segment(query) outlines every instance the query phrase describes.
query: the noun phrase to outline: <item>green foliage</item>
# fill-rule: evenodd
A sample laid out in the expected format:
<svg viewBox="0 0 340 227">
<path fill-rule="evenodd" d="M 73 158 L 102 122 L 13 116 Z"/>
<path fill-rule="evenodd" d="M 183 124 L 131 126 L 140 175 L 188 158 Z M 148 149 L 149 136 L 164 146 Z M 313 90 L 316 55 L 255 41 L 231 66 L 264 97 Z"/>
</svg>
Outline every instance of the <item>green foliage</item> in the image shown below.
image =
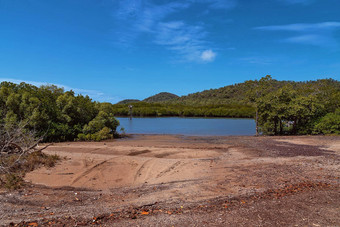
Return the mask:
<svg viewBox="0 0 340 227">
<path fill-rule="evenodd" d="M 340 83 L 330 79 L 300 83 L 292 82 L 278 89 L 274 89 L 272 85 L 276 83 L 272 78 L 267 76 L 261 79 L 253 91 L 248 93 L 248 98 L 253 104 L 258 112 L 258 123 L 260 130 L 263 134 L 270 135 L 295 134 L 303 134 L 322 133 L 327 134 L 334 133 L 339 134 L 339 123 L 337 113 L 332 113 L 340 104 L 339 94 L 340 88 Z"/>
<path fill-rule="evenodd" d="M 231 85 L 216 89 L 212 89 L 187 95 L 171 101 L 169 102 L 174 104 L 197 105 L 218 105 L 235 104 L 249 105 L 253 102 L 249 100 L 250 93 L 254 92 L 260 85 L 261 87 L 270 90 L 276 90 L 288 84 L 294 82 L 272 80 L 270 76 L 266 76 L 259 81 L 255 81 L 251 80 L 239 84 Z M 271 86 L 269 87 L 261 84 L 266 84 L 269 79 Z M 255 93 L 252 95 L 255 96 Z M 265 90 L 262 91 L 265 92 Z"/>
<path fill-rule="evenodd" d="M 299 82 L 274 80 L 270 75 L 257 80 L 245 82 L 216 89 L 212 89 L 180 97 L 169 93 L 161 93 L 142 101 L 131 103 L 132 100 L 113 105 L 109 103 L 102 103 L 94 102 L 87 96 L 75 95 L 73 91 L 66 91 L 55 86 L 41 86 L 40 88 L 24 83 L 18 85 L 7 82 L 0 83 L 0 122 L 9 125 L 24 120 L 29 120 L 28 128 L 46 136 L 45 141 L 86 140 L 98 140 L 111 138 L 117 135 L 116 129 L 119 123 L 113 116 L 129 116 L 129 105 L 133 105 L 132 115 L 141 117 L 152 116 L 158 117 L 169 116 L 196 117 L 224 117 L 253 118 L 258 112 L 258 125 L 262 134 L 275 135 L 289 134 L 338 133 L 337 123 L 338 116 L 336 111 L 340 106 L 340 82 L 332 79 L 325 79 L 313 81 Z"/>
<path fill-rule="evenodd" d="M 303 82 L 281 81 L 274 80 L 271 76 L 267 75 L 259 80 L 250 81 L 221 88 L 208 90 L 173 99 L 165 102 L 163 101 L 151 103 L 141 102 L 133 103 L 132 115 L 141 117 L 150 116 L 160 117 L 165 116 L 200 117 L 221 117 L 256 118 L 256 112 L 258 117 L 258 128 L 261 133 L 267 135 L 302 134 L 323 133 L 337 133 L 336 126 L 330 128 L 331 124 L 326 122 L 332 122 L 336 125 L 335 115 L 331 115 L 323 118 L 327 113 L 331 113 L 340 107 L 340 84 L 337 80 L 327 79 Z M 118 104 L 114 105 L 112 110 L 115 115 L 124 116 L 129 116 L 129 107 L 131 104 Z"/>
<path fill-rule="evenodd" d="M 313 132 L 317 134 L 340 134 L 340 108 L 333 113 L 329 113 L 324 116 L 315 124 Z"/>
<path fill-rule="evenodd" d="M 111 136 L 116 134 L 116 129 L 119 123 L 113 116 L 112 108 L 112 104 L 108 103 L 102 103 L 94 102 L 87 96 L 77 95 L 72 91 L 66 91 L 53 85 L 51 86 L 44 86 L 38 87 L 24 83 L 16 84 L 8 82 L 2 82 L 0 85 L 0 123 L 7 125 L 15 124 L 20 121 L 29 121 L 27 129 L 36 131 L 39 136 L 44 136 L 45 141 L 70 141 L 76 139 L 80 133 L 90 134 L 94 134 L 100 131 L 105 127 L 109 128 Z"/>
<path fill-rule="evenodd" d="M 253 117 L 254 113 L 254 108 L 249 105 L 239 104 L 217 105 L 191 105 L 169 104 L 139 102 L 138 103 L 128 104 L 123 105 L 119 104 L 113 105 L 113 113 L 117 116 L 129 116 L 129 105 L 133 105 L 132 114 L 134 116 L 144 117 L 151 116 L 158 117 L 171 116 L 194 117 L 230 117 L 245 118 L 249 118 Z"/>
<path fill-rule="evenodd" d="M 165 103 L 196 106 L 234 104 L 239 104 L 254 105 L 255 98 L 257 98 L 270 92 L 276 91 L 287 86 L 288 85 L 296 92 L 301 95 L 306 95 L 313 94 L 317 95 L 318 99 L 323 102 L 327 109 L 332 109 L 331 112 L 335 111 L 334 107 L 338 105 L 340 100 L 339 81 L 331 79 L 324 79 L 313 81 L 298 82 L 290 81 L 280 81 L 273 79 L 268 75 L 258 80 L 251 80 L 236 84 L 223 87 L 216 89 L 212 89 L 199 92 L 180 97 L 180 98 L 171 100 Z"/>
<path fill-rule="evenodd" d="M 105 127 L 100 130 L 100 131 L 90 134 L 92 133 L 82 134 L 84 133 L 78 134 L 78 140 L 83 141 L 99 141 L 104 140 L 111 139 L 115 136 L 111 133 L 111 129 L 107 128 L 109 127 Z"/>
<path fill-rule="evenodd" d="M 84 126 L 83 131 L 85 134 L 90 133 L 94 133 L 98 132 L 105 127 L 109 128 L 111 131 L 115 131 L 119 123 L 113 116 L 114 115 L 103 111 L 100 111 L 96 117 L 87 124 Z"/>
</svg>

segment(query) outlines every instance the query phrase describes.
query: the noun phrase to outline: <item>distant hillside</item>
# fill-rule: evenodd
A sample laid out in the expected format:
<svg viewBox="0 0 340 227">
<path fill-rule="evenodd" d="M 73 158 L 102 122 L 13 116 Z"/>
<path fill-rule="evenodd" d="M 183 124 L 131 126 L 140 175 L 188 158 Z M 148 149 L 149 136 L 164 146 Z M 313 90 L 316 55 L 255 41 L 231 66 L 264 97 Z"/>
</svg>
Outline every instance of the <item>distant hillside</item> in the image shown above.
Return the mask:
<svg viewBox="0 0 340 227">
<path fill-rule="evenodd" d="M 180 97 L 176 95 L 171 93 L 166 92 L 163 92 L 159 93 L 155 95 L 149 97 L 143 100 L 145 102 L 150 103 L 163 102 L 172 100 L 177 98 Z"/>
<path fill-rule="evenodd" d="M 216 89 L 205 90 L 201 92 L 190 94 L 186 96 L 182 96 L 177 99 L 167 102 L 173 104 L 196 105 L 210 105 L 233 104 L 248 104 L 247 94 L 258 86 L 258 81 L 249 80 L 251 81 L 245 81 L 245 82 L 227 86 Z M 283 81 L 271 80 L 271 90 L 276 90 L 290 84 L 294 89 L 300 93 L 309 94 L 321 89 L 333 89 L 338 90 L 340 86 L 340 82 L 332 79 L 321 79 L 321 80 L 301 82 L 287 81 Z"/>
<path fill-rule="evenodd" d="M 118 104 L 126 104 L 140 102 L 140 100 L 136 99 L 127 99 L 123 100 L 117 103 Z"/>
<path fill-rule="evenodd" d="M 230 85 L 216 89 L 211 89 L 200 92 L 193 93 L 185 96 L 182 96 L 176 100 L 174 100 L 170 103 L 178 103 L 190 105 L 202 105 L 223 104 L 240 103 L 247 104 L 247 94 L 250 90 L 254 89 L 257 83 L 256 81 L 246 81 L 246 82 L 233 85 Z M 283 81 L 274 81 L 276 83 L 272 85 L 278 88 L 282 87 L 289 82 Z"/>
<path fill-rule="evenodd" d="M 148 98 L 142 101 L 133 104 L 132 115 L 140 117 L 153 116 L 208 117 L 224 117 L 247 118 L 254 118 L 257 105 L 259 109 L 261 130 L 268 134 L 311 134 L 315 129 L 315 132 L 338 133 L 333 131 L 323 131 L 322 127 L 329 129 L 333 126 L 337 128 L 340 117 L 340 81 L 329 79 L 322 79 L 314 81 L 297 82 L 291 81 L 278 81 L 267 76 L 259 80 L 249 81 L 216 89 L 211 89 L 181 97 L 165 92 Z M 112 106 L 112 110 L 115 116 L 128 116 L 130 113 L 129 104 L 117 104 Z M 301 124 L 294 129 L 285 127 L 285 121 L 294 121 L 294 119 L 300 119 L 296 124 Z M 280 125 L 277 121 L 273 125 L 273 119 L 276 120 L 283 116 L 282 113 L 286 114 Z M 325 117 L 322 124 L 316 126 L 316 123 L 321 122 L 321 117 Z M 272 125 L 277 126 L 274 129 L 270 127 Z M 294 116 L 288 115 L 294 112 Z"/>
<path fill-rule="evenodd" d="M 180 97 L 172 93 L 164 92 L 154 95 L 143 100 L 143 102 L 150 103 L 177 104 L 193 106 L 220 105 L 238 104 L 243 105 L 250 105 L 248 97 L 249 93 L 255 89 L 259 84 L 259 80 L 250 80 L 245 82 L 214 89 L 210 89 Z M 292 86 L 297 93 L 308 95 L 316 92 L 325 91 L 327 93 L 331 93 L 331 91 L 338 92 L 340 88 L 340 82 L 332 79 L 323 79 L 312 81 L 297 82 L 293 81 L 279 81 L 273 79 L 270 83 L 271 91 L 277 90 L 287 85 Z M 134 99 L 126 99 L 116 104 L 126 104 L 140 102 L 140 100 Z"/>
</svg>

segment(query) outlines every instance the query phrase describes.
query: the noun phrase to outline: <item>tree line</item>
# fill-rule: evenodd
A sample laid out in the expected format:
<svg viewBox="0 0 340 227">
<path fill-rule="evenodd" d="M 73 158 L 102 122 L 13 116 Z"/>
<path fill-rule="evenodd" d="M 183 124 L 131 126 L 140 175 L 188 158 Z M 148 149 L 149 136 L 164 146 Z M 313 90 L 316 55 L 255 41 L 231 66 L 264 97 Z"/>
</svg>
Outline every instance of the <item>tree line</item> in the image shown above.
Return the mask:
<svg viewBox="0 0 340 227">
<path fill-rule="evenodd" d="M 0 124 L 3 127 L 10 127 L 21 122 L 25 122 L 27 130 L 35 131 L 38 137 L 43 136 L 45 141 L 69 141 L 77 139 L 86 140 L 98 140 L 111 138 L 117 135 L 116 129 L 119 123 L 114 117 L 112 110 L 112 104 L 108 103 L 101 103 L 92 101 L 89 96 L 77 95 L 72 91 L 67 91 L 54 85 L 37 87 L 26 83 L 15 84 L 8 82 L 2 82 L 0 85 Z"/>
<path fill-rule="evenodd" d="M 132 105 L 132 116 L 143 117 L 167 117 L 171 116 L 190 117 L 223 117 L 246 118 L 252 118 L 254 114 L 254 109 L 251 105 L 237 104 L 213 105 L 188 105 L 164 103 L 158 103 L 136 102 L 138 103 L 120 104 L 115 104 L 112 109 L 115 116 L 130 116 L 129 106 Z"/>
<path fill-rule="evenodd" d="M 221 117 L 252 118 L 256 120 L 259 133 L 264 135 L 331 134 L 340 134 L 340 82 L 332 79 L 327 79 L 303 82 L 279 81 L 272 79 L 270 75 L 257 80 L 247 81 L 243 83 L 197 93 L 166 102 L 156 103 L 137 102 L 132 104 L 132 116 L 145 117 L 149 116 L 158 117 L 172 116 L 191 117 Z M 25 83 L 16 84 L 3 81 L 0 85 L 0 127 L 10 127 L 23 121 L 27 129 L 36 132 L 37 136 L 44 136 L 44 141 L 98 140 L 111 138 L 118 136 L 117 129 L 119 123 L 114 116 L 130 116 L 129 104 L 115 104 L 92 101 L 89 96 L 77 95 L 72 91 L 66 91 L 62 88 L 52 85 L 38 87 Z"/>
</svg>

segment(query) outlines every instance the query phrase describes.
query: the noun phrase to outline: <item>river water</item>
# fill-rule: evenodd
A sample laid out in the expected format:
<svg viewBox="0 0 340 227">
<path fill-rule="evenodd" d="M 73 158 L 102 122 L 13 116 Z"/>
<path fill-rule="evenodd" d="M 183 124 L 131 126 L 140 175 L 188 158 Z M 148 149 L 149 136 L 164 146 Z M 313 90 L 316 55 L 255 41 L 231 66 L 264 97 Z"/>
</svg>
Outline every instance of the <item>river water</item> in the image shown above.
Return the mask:
<svg viewBox="0 0 340 227">
<path fill-rule="evenodd" d="M 118 129 L 119 133 L 122 126 L 127 134 L 174 134 L 198 136 L 208 136 L 241 135 L 255 135 L 255 121 L 252 119 L 221 118 L 192 118 L 170 117 L 148 118 L 135 118 L 117 117 L 120 123 L 120 127 Z"/>
</svg>

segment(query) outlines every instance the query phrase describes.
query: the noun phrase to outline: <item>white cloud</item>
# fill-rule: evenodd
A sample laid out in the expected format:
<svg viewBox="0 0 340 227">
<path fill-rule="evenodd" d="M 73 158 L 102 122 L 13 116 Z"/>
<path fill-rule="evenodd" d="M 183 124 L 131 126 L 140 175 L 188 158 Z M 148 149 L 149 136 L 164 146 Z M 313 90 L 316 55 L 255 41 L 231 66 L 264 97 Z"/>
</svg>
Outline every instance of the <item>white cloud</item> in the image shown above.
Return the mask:
<svg viewBox="0 0 340 227">
<path fill-rule="evenodd" d="M 209 49 L 210 50 L 207 50 L 203 51 L 200 57 L 201 57 L 202 61 L 207 62 L 215 61 L 214 60 L 216 56 L 216 53 Z"/>
<path fill-rule="evenodd" d="M 66 85 L 53 83 L 53 86 L 54 85 L 67 91 L 71 90 L 75 92 L 76 94 L 87 95 L 93 99 L 97 101 L 101 101 L 110 102 L 114 103 L 120 100 L 122 98 L 107 95 L 102 92 L 94 90 L 81 89 L 77 88 L 73 88 Z M 51 83 L 46 82 L 42 82 L 26 80 L 22 80 L 7 78 L 0 78 L 0 82 L 7 81 L 7 82 L 11 82 L 17 84 L 24 82 L 38 87 L 46 85 L 52 85 Z"/>
</svg>

